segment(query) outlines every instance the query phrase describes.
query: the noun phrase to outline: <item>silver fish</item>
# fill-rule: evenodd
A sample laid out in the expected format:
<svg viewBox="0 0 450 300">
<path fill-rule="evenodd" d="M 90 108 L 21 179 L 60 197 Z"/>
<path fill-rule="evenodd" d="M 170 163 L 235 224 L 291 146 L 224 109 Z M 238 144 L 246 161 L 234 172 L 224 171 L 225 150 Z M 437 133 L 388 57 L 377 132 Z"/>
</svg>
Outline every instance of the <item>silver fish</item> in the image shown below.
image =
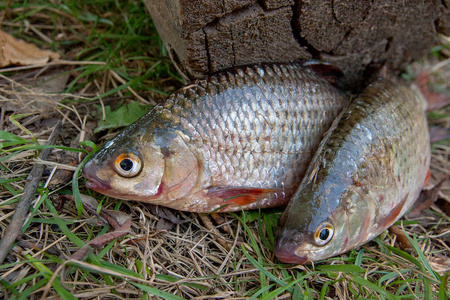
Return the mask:
<svg viewBox="0 0 450 300">
<path fill-rule="evenodd" d="M 320 76 L 296 63 L 264 65 L 240 68 L 209 77 L 184 88 L 170 96 L 163 105 L 159 105 L 107 143 L 84 167 L 84 176 L 88 179 L 86 186 L 106 195 L 128 200 L 133 200 L 157 204 L 180 210 L 196 212 L 229 211 L 286 205 L 298 185 L 314 152 L 327 129 L 348 102 L 347 97 Z"/>
<path fill-rule="evenodd" d="M 378 235 L 406 212 L 418 197 L 426 179 L 430 161 L 430 144 L 425 111 L 425 101 L 420 91 L 416 88 L 381 80 L 371 85 L 359 96 L 351 104 L 340 120 L 336 121 L 326 138 L 322 141 L 300 186 L 281 217 L 277 235 L 275 254 L 282 262 L 303 264 L 304 262 L 321 260 L 345 252 L 365 243 Z"/>
</svg>

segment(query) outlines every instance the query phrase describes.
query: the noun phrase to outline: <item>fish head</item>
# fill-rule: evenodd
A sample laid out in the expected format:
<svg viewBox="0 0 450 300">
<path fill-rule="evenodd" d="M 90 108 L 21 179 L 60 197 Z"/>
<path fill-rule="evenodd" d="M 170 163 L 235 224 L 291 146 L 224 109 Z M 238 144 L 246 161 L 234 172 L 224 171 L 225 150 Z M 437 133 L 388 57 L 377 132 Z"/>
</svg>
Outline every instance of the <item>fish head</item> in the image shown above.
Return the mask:
<svg viewBox="0 0 450 300">
<path fill-rule="evenodd" d="M 328 194 L 320 192 L 323 188 L 312 189 L 305 187 L 297 192 L 293 197 L 300 198 L 290 202 L 280 219 L 277 231 L 277 238 L 274 251 L 276 256 L 283 262 L 288 263 L 303 264 L 327 258 L 342 252 L 343 247 L 346 247 L 347 242 L 346 237 L 346 232 L 348 225 L 348 218 L 346 218 L 345 211 L 339 207 L 333 208 L 332 201 L 336 203 L 339 201 L 341 196 L 332 192 Z M 346 197 L 345 192 L 341 197 Z M 331 190 L 328 185 L 327 190 Z"/>
<path fill-rule="evenodd" d="M 98 152 L 93 157 L 83 168 L 83 175 L 89 180 L 85 183 L 87 187 L 106 195 L 125 200 L 138 200 L 150 197 L 157 196 L 160 192 L 164 169 L 164 160 L 160 148 L 151 141 L 147 141 L 138 135 L 133 135 L 127 136 L 120 133 L 117 137 L 111 140 Z"/>
<path fill-rule="evenodd" d="M 189 194 L 196 185 L 199 169 L 197 158 L 183 134 L 174 130 L 144 129 L 134 127 L 135 131 L 127 129 L 110 141 L 84 166 L 83 175 L 89 180 L 85 183 L 87 187 L 106 195 L 125 200 L 133 200 L 163 205 L 170 207 L 183 209 L 172 203 Z"/>
</svg>

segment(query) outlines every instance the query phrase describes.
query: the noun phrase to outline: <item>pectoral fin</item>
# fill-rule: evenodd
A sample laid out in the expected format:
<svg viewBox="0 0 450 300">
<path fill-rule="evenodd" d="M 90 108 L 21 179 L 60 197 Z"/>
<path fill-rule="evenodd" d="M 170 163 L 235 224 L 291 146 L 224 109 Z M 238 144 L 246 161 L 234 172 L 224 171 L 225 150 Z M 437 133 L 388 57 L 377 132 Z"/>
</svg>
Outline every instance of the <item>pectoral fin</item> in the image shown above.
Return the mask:
<svg viewBox="0 0 450 300">
<path fill-rule="evenodd" d="M 276 193 L 282 191 L 279 189 L 269 189 L 241 187 L 213 187 L 208 190 L 207 195 L 212 198 L 218 199 L 222 199 L 222 205 L 234 205 L 245 206 L 256 202 L 269 197 L 274 197 Z"/>
<path fill-rule="evenodd" d="M 423 187 L 424 186 L 425 187 L 431 177 L 431 172 L 432 171 L 428 170 L 424 183 Z"/>
<path fill-rule="evenodd" d="M 406 195 L 402 201 L 394 207 L 388 215 L 383 219 L 378 222 L 378 228 L 386 228 L 395 222 L 402 210 L 408 197 L 408 195 Z"/>
</svg>

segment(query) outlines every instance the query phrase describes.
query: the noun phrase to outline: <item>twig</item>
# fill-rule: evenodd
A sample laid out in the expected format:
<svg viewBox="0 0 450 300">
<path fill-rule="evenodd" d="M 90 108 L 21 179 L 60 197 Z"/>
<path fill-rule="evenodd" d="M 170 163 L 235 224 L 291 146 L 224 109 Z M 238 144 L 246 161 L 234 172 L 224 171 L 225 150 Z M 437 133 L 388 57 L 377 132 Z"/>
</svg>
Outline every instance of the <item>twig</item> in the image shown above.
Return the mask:
<svg viewBox="0 0 450 300">
<path fill-rule="evenodd" d="M 1 108 L 0 111 L 1 109 L 0 116 L 0 130 L 3 130 L 3 126 L 5 114 L 6 109 L 5 108 Z"/>
<path fill-rule="evenodd" d="M 399 226 L 393 225 L 388 228 L 388 229 L 392 234 L 396 235 L 397 239 L 397 243 L 398 242 L 402 250 L 408 249 L 412 249 L 413 248 L 411 244 L 403 231 L 402 231 Z"/>
<path fill-rule="evenodd" d="M 157 104 L 153 99 L 147 100 L 142 97 L 137 93 L 129 86 L 126 88 L 139 100 L 145 104 L 157 105 L 155 104 Z M 110 74 L 118 81 L 123 84 L 126 84 L 126 81 L 115 72 L 114 71 L 110 71 Z"/>
<path fill-rule="evenodd" d="M 3 23 L 3 22 L 8 11 L 11 0 L 8 0 L 7 2 L 1 18 L 0 21 L 0 28 L 2 27 Z"/>
<path fill-rule="evenodd" d="M 208 230 L 213 233 L 213 236 L 216 237 L 216 241 L 223 247 L 228 251 L 230 251 L 232 247 L 232 245 L 225 240 L 222 236 L 221 234 L 212 223 L 209 218 L 208 215 L 201 213 L 198 214 L 203 223 Z"/>
<path fill-rule="evenodd" d="M 225 224 L 225 220 L 222 215 L 216 212 L 210 214 L 212 218 L 213 218 L 217 225 L 223 226 L 222 227 L 222 229 L 226 232 L 232 236 L 233 236 L 233 232 L 229 224 Z"/>
<path fill-rule="evenodd" d="M 45 164 L 35 164 L 27 178 L 23 194 L 17 205 L 13 216 L 10 223 L 5 231 L 0 243 L 0 263 L 1 265 L 9 252 L 12 245 L 19 235 L 31 205 L 34 194 L 43 172 L 45 168 Z M 61 128 L 61 122 L 58 122 L 48 140 L 47 145 L 55 144 Z M 46 160 L 51 152 L 51 148 L 42 149 L 38 159 Z"/>
<path fill-rule="evenodd" d="M 8 72 L 24 70 L 54 65 L 106 65 L 106 62 L 92 61 L 72 61 L 56 59 L 57 60 L 54 60 L 49 62 L 31 65 L 15 67 L 6 68 L 0 69 L 0 72 Z"/>
<path fill-rule="evenodd" d="M 131 224 L 131 216 L 119 211 L 103 209 L 98 213 L 97 212 L 98 203 L 94 198 L 86 195 L 81 195 L 81 200 L 83 205 L 85 209 L 99 218 L 102 223 L 108 223 L 114 228 L 114 232 L 109 232 L 102 235 L 96 237 L 87 243 L 81 248 L 72 255 L 71 259 L 82 260 L 92 248 L 99 248 L 104 246 L 115 239 L 122 237 L 130 232 Z M 74 196 L 65 195 L 62 197 L 74 201 Z"/>
</svg>

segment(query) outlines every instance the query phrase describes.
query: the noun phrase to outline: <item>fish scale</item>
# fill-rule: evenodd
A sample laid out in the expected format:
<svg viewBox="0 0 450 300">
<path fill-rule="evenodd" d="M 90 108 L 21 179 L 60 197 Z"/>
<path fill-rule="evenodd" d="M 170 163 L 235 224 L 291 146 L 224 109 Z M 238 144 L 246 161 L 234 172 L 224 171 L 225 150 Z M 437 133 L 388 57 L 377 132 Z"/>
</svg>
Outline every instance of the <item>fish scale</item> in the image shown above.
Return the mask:
<svg viewBox="0 0 450 300">
<path fill-rule="evenodd" d="M 285 205 L 298 185 L 309 162 L 323 135 L 348 101 L 346 96 L 311 70 L 302 68 L 298 63 L 287 64 L 273 64 L 239 68 L 214 75 L 190 85 L 171 95 L 163 104 L 156 107 L 113 139 L 108 146 L 99 151 L 84 168 L 84 174 L 89 179 L 87 186 L 107 195 L 123 199 L 142 201 L 166 206 L 185 211 L 209 212 L 221 207 L 225 211 Z M 122 177 L 117 170 L 117 158 L 124 153 L 133 153 L 141 159 L 142 169 L 135 176 Z"/>
<path fill-rule="evenodd" d="M 425 100 L 417 88 L 382 80 L 371 85 L 354 100 L 340 120 L 336 121 L 329 133 L 321 143 L 300 186 L 280 219 L 275 250 L 275 254 L 284 262 L 301 263 L 323 259 L 347 251 L 364 243 L 378 235 L 407 211 L 418 197 L 427 175 L 430 159 L 430 145 L 425 110 Z M 331 238 L 324 244 L 317 233 Z"/>
<path fill-rule="evenodd" d="M 264 125 L 263 122 L 262 126 L 254 125 L 258 127 L 266 128 L 265 136 L 269 136 L 270 140 L 263 144 L 264 145 L 262 153 L 254 152 L 250 152 L 257 145 L 257 140 L 252 137 L 252 131 L 249 125 L 249 119 L 244 116 L 242 112 L 246 110 L 245 103 L 252 100 L 245 96 L 249 95 L 243 91 L 239 91 L 237 97 L 226 102 L 222 110 L 229 110 L 234 112 L 230 115 L 231 122 L 236 130 L 232 133 L 236 136 L 242 137 L 241 141 L 232 145 L 238 151 L 236 154 L 240 155 L 239 166 L 243 167 L 231 183 L 231 185 L 240 186 L 250 186 L 259 179 L 264 182 L 269 181 L 276 176 L 276 173 L 268 173 L 267 164 L 262 160 L 266 159 L 264 153 L 272 153 L 269 163 L 272 164 L 274 160 L 281 159 L 280 155 L 273 153 L 275 149 L 281 152 L 286 152 L 284 145 L 288 146 L 295 141 L 289 138 L 289 132 L 280 126 L 279 118 L 273 120 L 273 126 Z M 212 143 L 205 143 L 199 146 L 204 147 L 205 151 L 212 151 L 219 160 L 219 164 L 225 167 L 224 173 L 232 174 L 230 167 L 232 166 L 224 162 L 229 161 L 227 153 L 219 149 L 217 137 L 215 135 Z M 272 101 L 266 98 L 259 102 L 260 106 L 255 110 L 261 112 L 271 120 L 275 114 L 275 108 L 281 110 L 283 109 L 278 101 Z M 217 129 L 220 130 L 226 126 L 230 129 L 230 125 L 221 124 L 219 118 L 208 119 L 208 115 L 204 115 L 207 121 L 203 126 L 215 124 Z M 273 132 L 282 134 L 285 133 L 284 138 L 286 139 L 280 146 L 280 141 L 273 136 Z M 262 174 L 251 182 L 247 177 L 251 173 L 258 173 Z M 207 140 L 207 136 L 203 136 L 203 141 Z M 296 120 L 291 121 L 295 127 Z M 210 138 L 211 132 L 205 134 Z M 275 99 L 279 99 L 275 94 L 269 94 L 275 96 Z M 263 108 L 262 104 L 267 104 Z M 242 109 L 240 105 L 245 105 Z M 240 172 L 245 172 L 245 176 Z M 210 164 L 214 164 L 213 160 Z M 218 174 L 219 179 L 221 174 Z"/>
</svg>

